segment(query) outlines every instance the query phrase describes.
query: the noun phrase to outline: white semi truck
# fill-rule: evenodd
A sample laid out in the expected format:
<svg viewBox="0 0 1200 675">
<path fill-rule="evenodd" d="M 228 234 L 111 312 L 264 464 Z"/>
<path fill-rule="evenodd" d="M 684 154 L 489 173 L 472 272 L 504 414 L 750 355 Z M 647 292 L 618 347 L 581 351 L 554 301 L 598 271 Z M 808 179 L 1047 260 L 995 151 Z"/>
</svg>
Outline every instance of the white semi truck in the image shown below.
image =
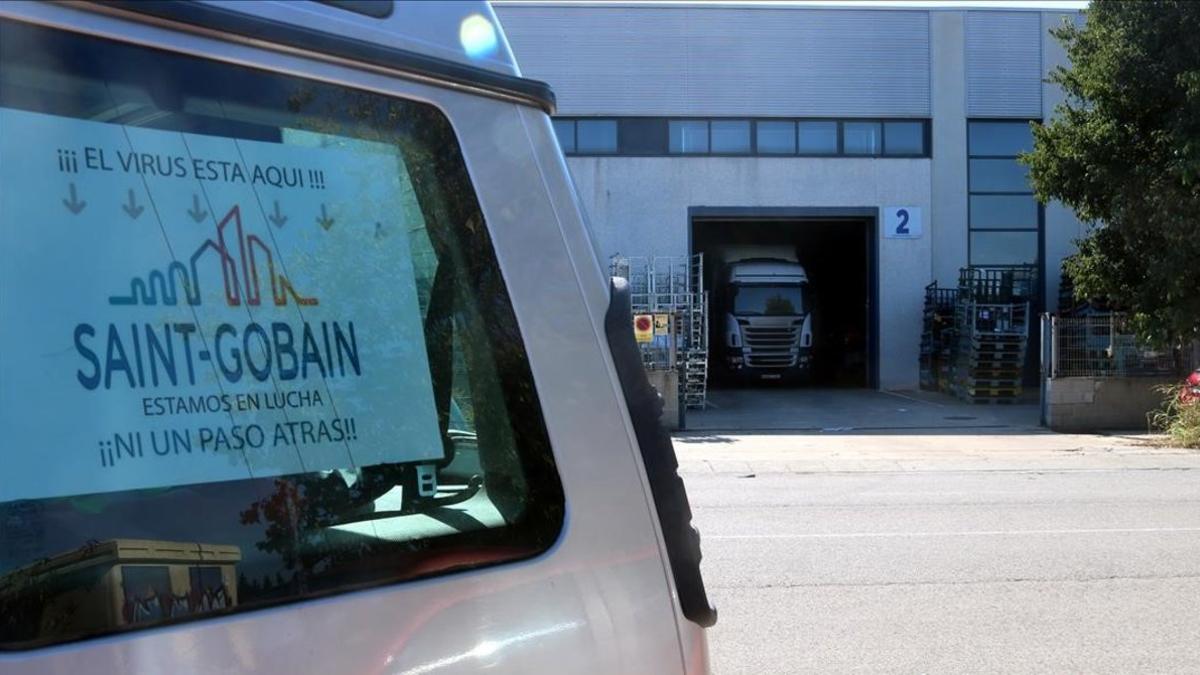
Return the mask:
<svg viewBox="0 0 1200 675">
<path fill-rule="evenodd" d="M 724 330 L 723 343 L 726 367 L 736 378 L 747 381 L 802 379 L 811 369 L 813 344 L 812 315 L 807 272 L 791 252 L 768 249 L 749 255 L 740 249 L 727 251 L 723 286 L 719 293 L 724 314 Z"/>
</svg>

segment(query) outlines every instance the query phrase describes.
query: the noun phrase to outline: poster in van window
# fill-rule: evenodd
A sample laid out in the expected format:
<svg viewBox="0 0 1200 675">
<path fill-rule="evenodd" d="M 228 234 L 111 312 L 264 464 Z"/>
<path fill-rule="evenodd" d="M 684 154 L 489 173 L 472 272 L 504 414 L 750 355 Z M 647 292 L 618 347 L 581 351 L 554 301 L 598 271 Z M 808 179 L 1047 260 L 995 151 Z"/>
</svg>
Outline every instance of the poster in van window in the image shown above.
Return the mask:
<svg viewBox="0 0 1200 675">
<path fill-rule="evenodd" d="M 414 209 L 404 161 L 394 152 L 325 148 L 300 145 L 164 131 L 0 109 L 0 426 L 4 433 L 0 501 L 182 485 L 403 462 L 439 461 L 442 457 L 409 241 Z"/>
</svg>

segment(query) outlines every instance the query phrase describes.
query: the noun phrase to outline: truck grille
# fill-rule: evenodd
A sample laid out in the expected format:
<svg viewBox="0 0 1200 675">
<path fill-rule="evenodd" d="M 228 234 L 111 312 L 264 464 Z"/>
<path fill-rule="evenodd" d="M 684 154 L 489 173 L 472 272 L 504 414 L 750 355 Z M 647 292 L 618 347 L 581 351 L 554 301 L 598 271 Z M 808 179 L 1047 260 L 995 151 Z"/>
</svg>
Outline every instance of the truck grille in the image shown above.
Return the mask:
<svg viewBox="0 0 1200 675">
<path fill-rule="evenodd" d="M 758 327 L 744 326 L 742 330 L 744 341 L 744 355 L 747 366 L 761 368 L 785 368 L 795 366 L 797 361 L 799 334 L 797 327 L 793 326 Z"/>
</svg>

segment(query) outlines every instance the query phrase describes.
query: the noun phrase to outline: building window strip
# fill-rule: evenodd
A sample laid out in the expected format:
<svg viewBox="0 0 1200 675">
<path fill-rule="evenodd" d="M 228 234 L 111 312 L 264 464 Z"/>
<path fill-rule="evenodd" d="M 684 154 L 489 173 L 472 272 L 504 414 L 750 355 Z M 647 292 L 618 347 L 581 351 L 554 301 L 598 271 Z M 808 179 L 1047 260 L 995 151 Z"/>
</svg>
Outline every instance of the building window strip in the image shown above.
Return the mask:
<svg viewBox="0 0 1200 675">
<path fill-rule="evenodd" d="M 927 158 L 931 157 L 929 120 L 906 118 L 815 118 L 677 117 L 665 118 L 595 116 L 591 117 L 556 117 L 554 126 L 564 153 L 569 156 L 708 156 L 731 157 L 877 158 L 898 159 Z M 616 147 L 606 146 L 602 152 L 579 146 L 579 128 L 581 123 L 594 127 L 596 122 L 609 122 L 616 127 Z M 868 143 L 852 144 L 850 149 L 856 152 L 847 152 L 846 125 L 859 132 L 874 128 L 874 138 Z M 760 135 L 763 127 L 772 129 L 775 136 L 772 143 L 762 144 Z M 920 152 L 911 152 L 914 146 L 913 124 L 920 124 L 919 142 Z M 648 137 L 646 132 L 651 129 L 662 136 L 658 140 Z M 889 132 L 896 136 L 889 144 Z"/>
</svg>

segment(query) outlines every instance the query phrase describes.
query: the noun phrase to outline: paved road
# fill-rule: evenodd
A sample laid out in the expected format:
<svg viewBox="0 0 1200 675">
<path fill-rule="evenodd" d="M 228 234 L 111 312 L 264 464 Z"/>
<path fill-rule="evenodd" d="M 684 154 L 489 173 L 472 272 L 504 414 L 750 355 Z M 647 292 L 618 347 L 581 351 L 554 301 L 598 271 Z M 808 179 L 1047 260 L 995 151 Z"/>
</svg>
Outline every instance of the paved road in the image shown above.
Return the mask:
<svg viewBox="0 0 1200 675">
<path fill-rule="evenodd" d="M 1035 455 L 1020 458 L 1025 470 L 943 467 L 937 457 L 926 458 L 904 470 L 791 473 L 775 468 L 749 473 L 715 472 L 685 460 L 685 477 L 703 541 L 707 582 L 721 618 L 709 637 L 717 675 L 819 672 L 1195 673 L 1200 671 L 1200 458 L 1172 456 L 1157 470 L 1152 462 L 1084 461 L 1069 469 L 1048 454 L 1045 464 Z M 737 453 L 737 444 L 725 444 L 726 452 Z"/>
</svg>

